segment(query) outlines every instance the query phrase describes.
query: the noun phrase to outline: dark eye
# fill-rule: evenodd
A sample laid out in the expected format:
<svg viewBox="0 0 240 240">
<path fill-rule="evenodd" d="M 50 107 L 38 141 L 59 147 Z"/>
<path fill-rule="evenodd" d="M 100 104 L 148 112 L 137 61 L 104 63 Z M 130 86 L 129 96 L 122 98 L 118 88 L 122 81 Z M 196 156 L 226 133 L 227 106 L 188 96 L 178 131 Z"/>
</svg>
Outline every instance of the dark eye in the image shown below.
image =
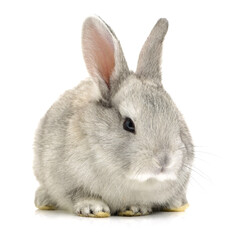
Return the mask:
<svg viewBox="0 0 240 240">
<path fill-rule="evenodd" d="M 127 118 L 129 117 L 125 118 L 123 125 L 123 128 L 127 131 L 134 133 L 135 133 L 135 127 L 133 121 L 129 118 Z"/>
</svg>

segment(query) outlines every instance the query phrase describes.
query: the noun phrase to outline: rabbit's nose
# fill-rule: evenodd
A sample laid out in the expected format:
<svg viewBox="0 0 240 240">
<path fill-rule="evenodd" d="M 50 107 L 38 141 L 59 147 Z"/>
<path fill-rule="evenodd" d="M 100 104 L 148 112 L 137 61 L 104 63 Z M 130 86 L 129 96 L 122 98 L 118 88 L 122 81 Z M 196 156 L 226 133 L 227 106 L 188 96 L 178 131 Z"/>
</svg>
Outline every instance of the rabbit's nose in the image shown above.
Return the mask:
<svg viewBox="0 0 240 240">
<path fill-rule="evenodd" d="M 159 157 L 158 159 L 160 167 L 163 169 L 168 166 L 170 160 L 168 154 L 164 154 L 160 156 Z"/>
</svg>

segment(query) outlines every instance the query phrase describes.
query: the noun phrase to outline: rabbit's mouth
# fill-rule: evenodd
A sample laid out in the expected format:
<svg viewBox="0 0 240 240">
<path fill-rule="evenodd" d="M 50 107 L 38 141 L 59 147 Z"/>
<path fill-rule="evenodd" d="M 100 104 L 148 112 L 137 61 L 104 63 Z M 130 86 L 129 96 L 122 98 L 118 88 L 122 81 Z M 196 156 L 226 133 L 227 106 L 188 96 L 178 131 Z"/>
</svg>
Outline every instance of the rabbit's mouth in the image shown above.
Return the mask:
<svg viewBox="0 0 240 240">
<path fill-rule="evenodd" d="M 150 173 L 142 173 L 134 174 L 130 175 L 130 179 L 133 180 L 140 181 L 138 182 L 143 182 L 147 181 L 151 179 L 163 182 L 164 181 L 175 181 L 177 178 L 176 172 L 164 169 L 157 170 Z"/>
</svg>

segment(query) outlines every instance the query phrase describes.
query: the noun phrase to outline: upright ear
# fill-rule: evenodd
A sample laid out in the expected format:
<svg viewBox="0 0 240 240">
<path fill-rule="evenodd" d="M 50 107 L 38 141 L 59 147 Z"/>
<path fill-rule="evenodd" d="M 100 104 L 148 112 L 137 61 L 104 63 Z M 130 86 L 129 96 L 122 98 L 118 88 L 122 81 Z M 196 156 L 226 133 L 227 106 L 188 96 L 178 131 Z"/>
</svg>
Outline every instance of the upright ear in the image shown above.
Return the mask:
<svg viewBox="0 0 240 240">
<path fill-rule="evenodd" d="M 137 67 L 136 74 L 139 77 L 154 79 L 160 83 L 161 77 L 161 61 L 162 45 L 166 32 L 167 34 L 168 26 L 168 21 L 163 18 L 158 20 L 158 21 L 152 30 L 149 36 L 144 44 L 140 53 Z"/>
<path fill-rule="evenodd" d="M 84 59 L 89 73 L 91 76 L 98 84 L 103 97 L 107 99 L 109 98 L 110 94 L 117 90 L 122 80 L 126 78 L 129 74 L 129 70 L 123 54 L 121 46 L 113 31 L 111 29 L 103 20 L 98 17 L 90 17 L 85 20 L 83 25 L 82 34 L 82 47 Z"/>
</svg>

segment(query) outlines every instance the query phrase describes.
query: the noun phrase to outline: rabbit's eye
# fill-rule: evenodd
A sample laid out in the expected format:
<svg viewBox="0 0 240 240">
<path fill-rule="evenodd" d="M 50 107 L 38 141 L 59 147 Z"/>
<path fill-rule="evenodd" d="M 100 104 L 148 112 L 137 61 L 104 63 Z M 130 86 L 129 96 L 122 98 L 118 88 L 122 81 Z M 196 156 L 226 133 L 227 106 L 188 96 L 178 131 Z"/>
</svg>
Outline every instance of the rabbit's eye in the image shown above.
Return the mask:
<svg viewBox="0 0 240 240">
<path fill-rule="evenodd" d="M 129 118 L 127 118 L 129 117 L 125 118 L 123 125 L 123 128 L 127 131 L 134 133 L 135 133 L 135 127 L 133 121 Z"/>
</svg>

